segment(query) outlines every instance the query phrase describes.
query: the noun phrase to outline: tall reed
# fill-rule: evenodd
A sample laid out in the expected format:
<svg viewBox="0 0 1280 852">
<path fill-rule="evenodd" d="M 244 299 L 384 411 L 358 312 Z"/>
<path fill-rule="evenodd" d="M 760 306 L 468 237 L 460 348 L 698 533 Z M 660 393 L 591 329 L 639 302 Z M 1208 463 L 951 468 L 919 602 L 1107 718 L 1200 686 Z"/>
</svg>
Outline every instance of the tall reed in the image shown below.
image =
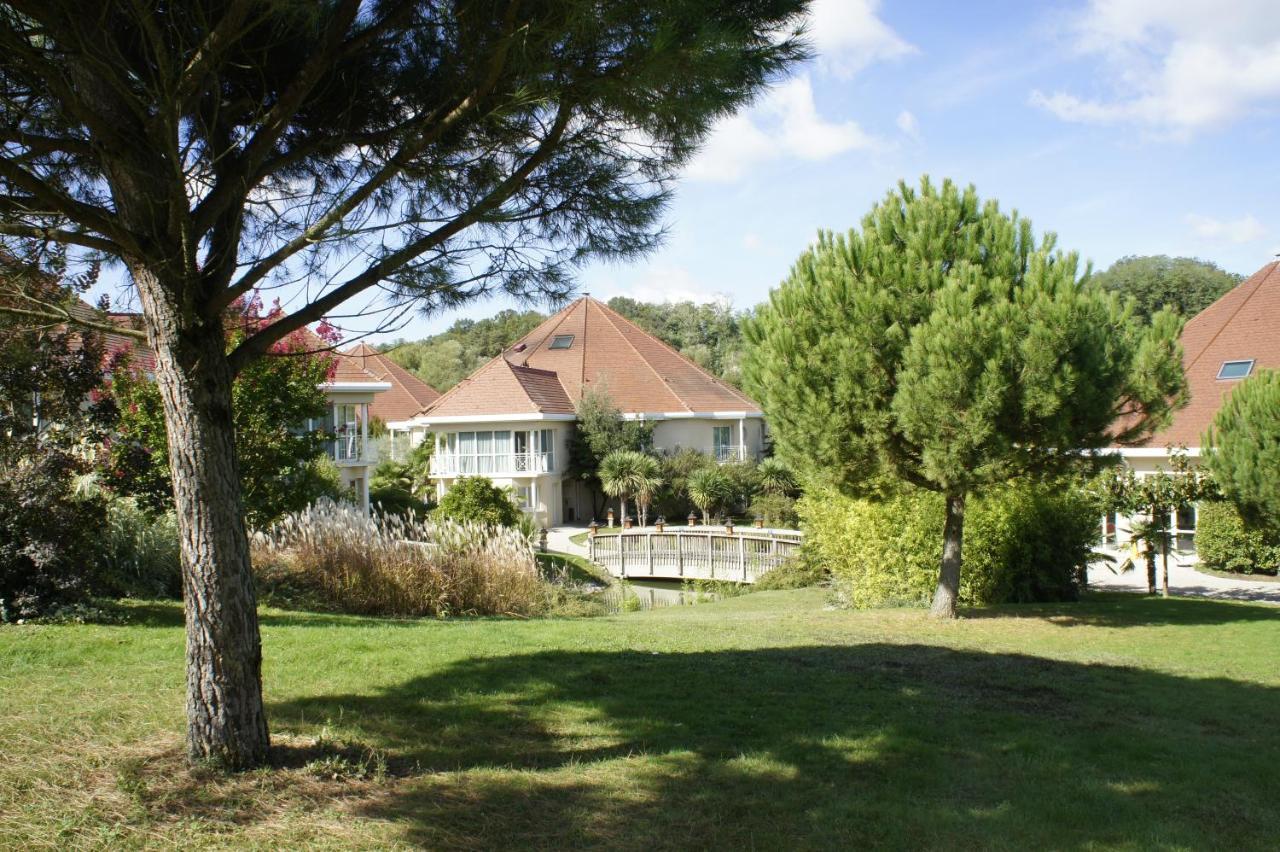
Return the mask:
<svg viewBox="0 0 1280 852">
<path fill-rule="evenodd" d="M 418 516 L 366 515 L 354 506 L 324 500 L 300 512 L 291 513 L 265 531 L 255 533 L 252 544 L 255 569 L 265 580 L 285 579 L 314 591 L 331 605 L 350 613 L 410 616 L 533 614 L 543 606 L 546 598 L 530 540 L 516 529 L 426 519 Z"/>
</svg>

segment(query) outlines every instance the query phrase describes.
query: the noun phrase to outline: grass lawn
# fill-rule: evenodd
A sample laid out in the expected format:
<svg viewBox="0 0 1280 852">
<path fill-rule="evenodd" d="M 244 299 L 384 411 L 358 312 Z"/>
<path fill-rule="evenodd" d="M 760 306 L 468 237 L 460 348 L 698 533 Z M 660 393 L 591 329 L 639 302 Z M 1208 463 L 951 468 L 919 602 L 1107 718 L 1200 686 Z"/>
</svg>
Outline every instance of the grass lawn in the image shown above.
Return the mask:
<svg viewBox="0 0 1280 852">
<path fill-rule="evenodd" d="M 1101 595 L 1079 605 L 1003 608 L 944 625 L 916 611 L 832 612 L 817 590 L 757 593 L 716 603 L 594 619 L 396 621 L 264 610 L 265 684 L 279 767 L 229 778 L 185 770 L 181 761 L 183 634 L 176 605 L 134 604 L 128 626 L 7 626 L 0 635 L 0 846 L 35 848 L 106 846 L 228 846 L 691 849 L 942 848 L 1273 848 L 1280 833 L 1280 731 L 1280 609 L 1224 602 Z"/>
</svg>

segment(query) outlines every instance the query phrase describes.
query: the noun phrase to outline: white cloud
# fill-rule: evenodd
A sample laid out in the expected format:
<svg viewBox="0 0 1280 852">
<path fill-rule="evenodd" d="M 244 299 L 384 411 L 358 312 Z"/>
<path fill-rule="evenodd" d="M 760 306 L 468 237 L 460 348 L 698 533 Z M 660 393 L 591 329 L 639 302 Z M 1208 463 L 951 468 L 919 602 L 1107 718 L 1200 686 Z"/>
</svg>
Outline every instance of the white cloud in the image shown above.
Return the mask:
<svg viewBox="0 0 1280 852">
<path fill-rule="evenodd" d="M 616 295 L 625 296 L 640 301 L 652 303 L 667 303 L 689 301 L 697 303 L 715 303 L 730 306 L 733 298 L 728 293 L 708 289 L 684 267 L 666 264 L 655 264 L 646 268 L 643 277 L 633 285 L 621 287 L 606 287 L 602 297 L 606 299 Z"/>
<path fill-rule="evenodd" d="M 720 123 L 702 150 L 690 165 L 686 173 L 691 179 L 711 181 L 736 181 L 751 169 L 768 161 L 793 158 L 811 161 L 821 161 L 851 150 L 874 148 L 877 142 L 854 121 L 831 121 L 818 114 L 810 78 L 807 73 L 788 80 L 771 90 L 759 104 Z"/>
<path fill-rule="evenodd" d="M 1186 221 L 1196 236 L 1216 242 L 1227 242 L 1235 244 L 1243 244 L 1257 241 L 1267 234 L 1266 227 L 1252 215 L 1246 215 L 1236 220 L 1224 221 L 1196 214 L 1187 214 Z"/>
<path fill-rule="evenodd" d="M 818 66 L 840 78 L 848 79 L 873 62 L 896 59 L 916 52 L 916 48 L 904 40 L 878 17 L 879 0 L 814 0 L 810 8 L 808 34 L 818 53 Z"/>
<path fill-rule="evenodd" d="M 1132 123 L 1181 136 L 1228 123 L 1280 99 L 1280 18 L 1274 0 L 1093 0 L 1071 35 L 1079 52 L 1103 59 L 1109 96 L 1094 99 L 1063 91 L 1033 91 L 1030 102 L 1066 121 L 1101 124 Z"/>
<path fill-rule="evenodd" d="M 897 126 L 902 133 L 915 140 L 919 140 L 920 136 L 920 131 L 918 122 L 915 116 L 909 110 L 902 110 L 897 117 L 896 122 Z"/>
<path fill-rule="evenodd" d="M 743 235 L 742 243 L 743 247 L 748 250 L 757 250 L 762 244 L 761 236 L 754 232 L 749 232 Z"/>
</svg>

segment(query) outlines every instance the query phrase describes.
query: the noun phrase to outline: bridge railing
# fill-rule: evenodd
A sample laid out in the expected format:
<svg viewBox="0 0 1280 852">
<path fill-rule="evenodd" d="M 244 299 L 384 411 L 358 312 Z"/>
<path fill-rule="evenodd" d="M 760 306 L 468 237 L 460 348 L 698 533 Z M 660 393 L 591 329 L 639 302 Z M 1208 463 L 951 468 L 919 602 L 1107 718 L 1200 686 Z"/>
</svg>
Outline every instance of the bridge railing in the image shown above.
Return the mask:
<svg viewBox="0 0 1280 852">
<path fill-rule="evenodd" d="M 761 576 L 797 555 L 801 544 L 801 533 L 789 531 L 763 533 L 686 530 L 682 531 L 644 531 L 597 534 L 588 538 L 589 559 L 615 576 L 625 578 L 692 579 L 726 580 L 752 584 Z"/>
</svg>

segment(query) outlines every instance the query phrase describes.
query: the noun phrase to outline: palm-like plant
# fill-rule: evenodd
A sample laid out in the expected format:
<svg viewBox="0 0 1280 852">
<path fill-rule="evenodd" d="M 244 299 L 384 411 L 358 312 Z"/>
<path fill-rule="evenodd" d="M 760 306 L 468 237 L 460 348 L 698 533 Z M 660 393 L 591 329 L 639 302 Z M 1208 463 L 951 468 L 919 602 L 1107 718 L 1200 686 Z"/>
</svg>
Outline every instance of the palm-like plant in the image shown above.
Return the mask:
<svg viewBox="0 0 1280 852">
<path fill-rule="evenodd" d="M 730 496 L 731 484 L 721 470 L 715 466 L 707 466 L 691 473 L 686 486 L 690 500 L 702 511 L 704 524 L 710 524 L 710 512 L 725 502 Z"/>
<path fill-rule="evenodd" d="M 775 457 L 769 457 L 760 462 L 757 469 L 757 474 L 760 488 L 765 494 L 777 496 L 794 496 L 797 486 L 794 474 L 791 470 L 782 460 Z"/>
<path fill-rule="evenodd" d="M 647 516 L 649 508 L 657 491 L 664 483 L 661 467 L 657 459 L 645 454 L 640 454 L 641 458 L 636 461 L 636 473 L 635 488 L 634 492 L 639 509 L 641 526 L 647 526 Z"/>
<path fill-rule="evenodd" d="M 602 459 L 597 474 L 605 494 L 619 499 L 621 516 L 620 523 L 627 518 L 627 496 L 638 494 L 642 489 L 645 478 L 646 461 L 653 461 L 645 454 L 632 450 L 620 450 L 609 453 Z"/>
</svg>

